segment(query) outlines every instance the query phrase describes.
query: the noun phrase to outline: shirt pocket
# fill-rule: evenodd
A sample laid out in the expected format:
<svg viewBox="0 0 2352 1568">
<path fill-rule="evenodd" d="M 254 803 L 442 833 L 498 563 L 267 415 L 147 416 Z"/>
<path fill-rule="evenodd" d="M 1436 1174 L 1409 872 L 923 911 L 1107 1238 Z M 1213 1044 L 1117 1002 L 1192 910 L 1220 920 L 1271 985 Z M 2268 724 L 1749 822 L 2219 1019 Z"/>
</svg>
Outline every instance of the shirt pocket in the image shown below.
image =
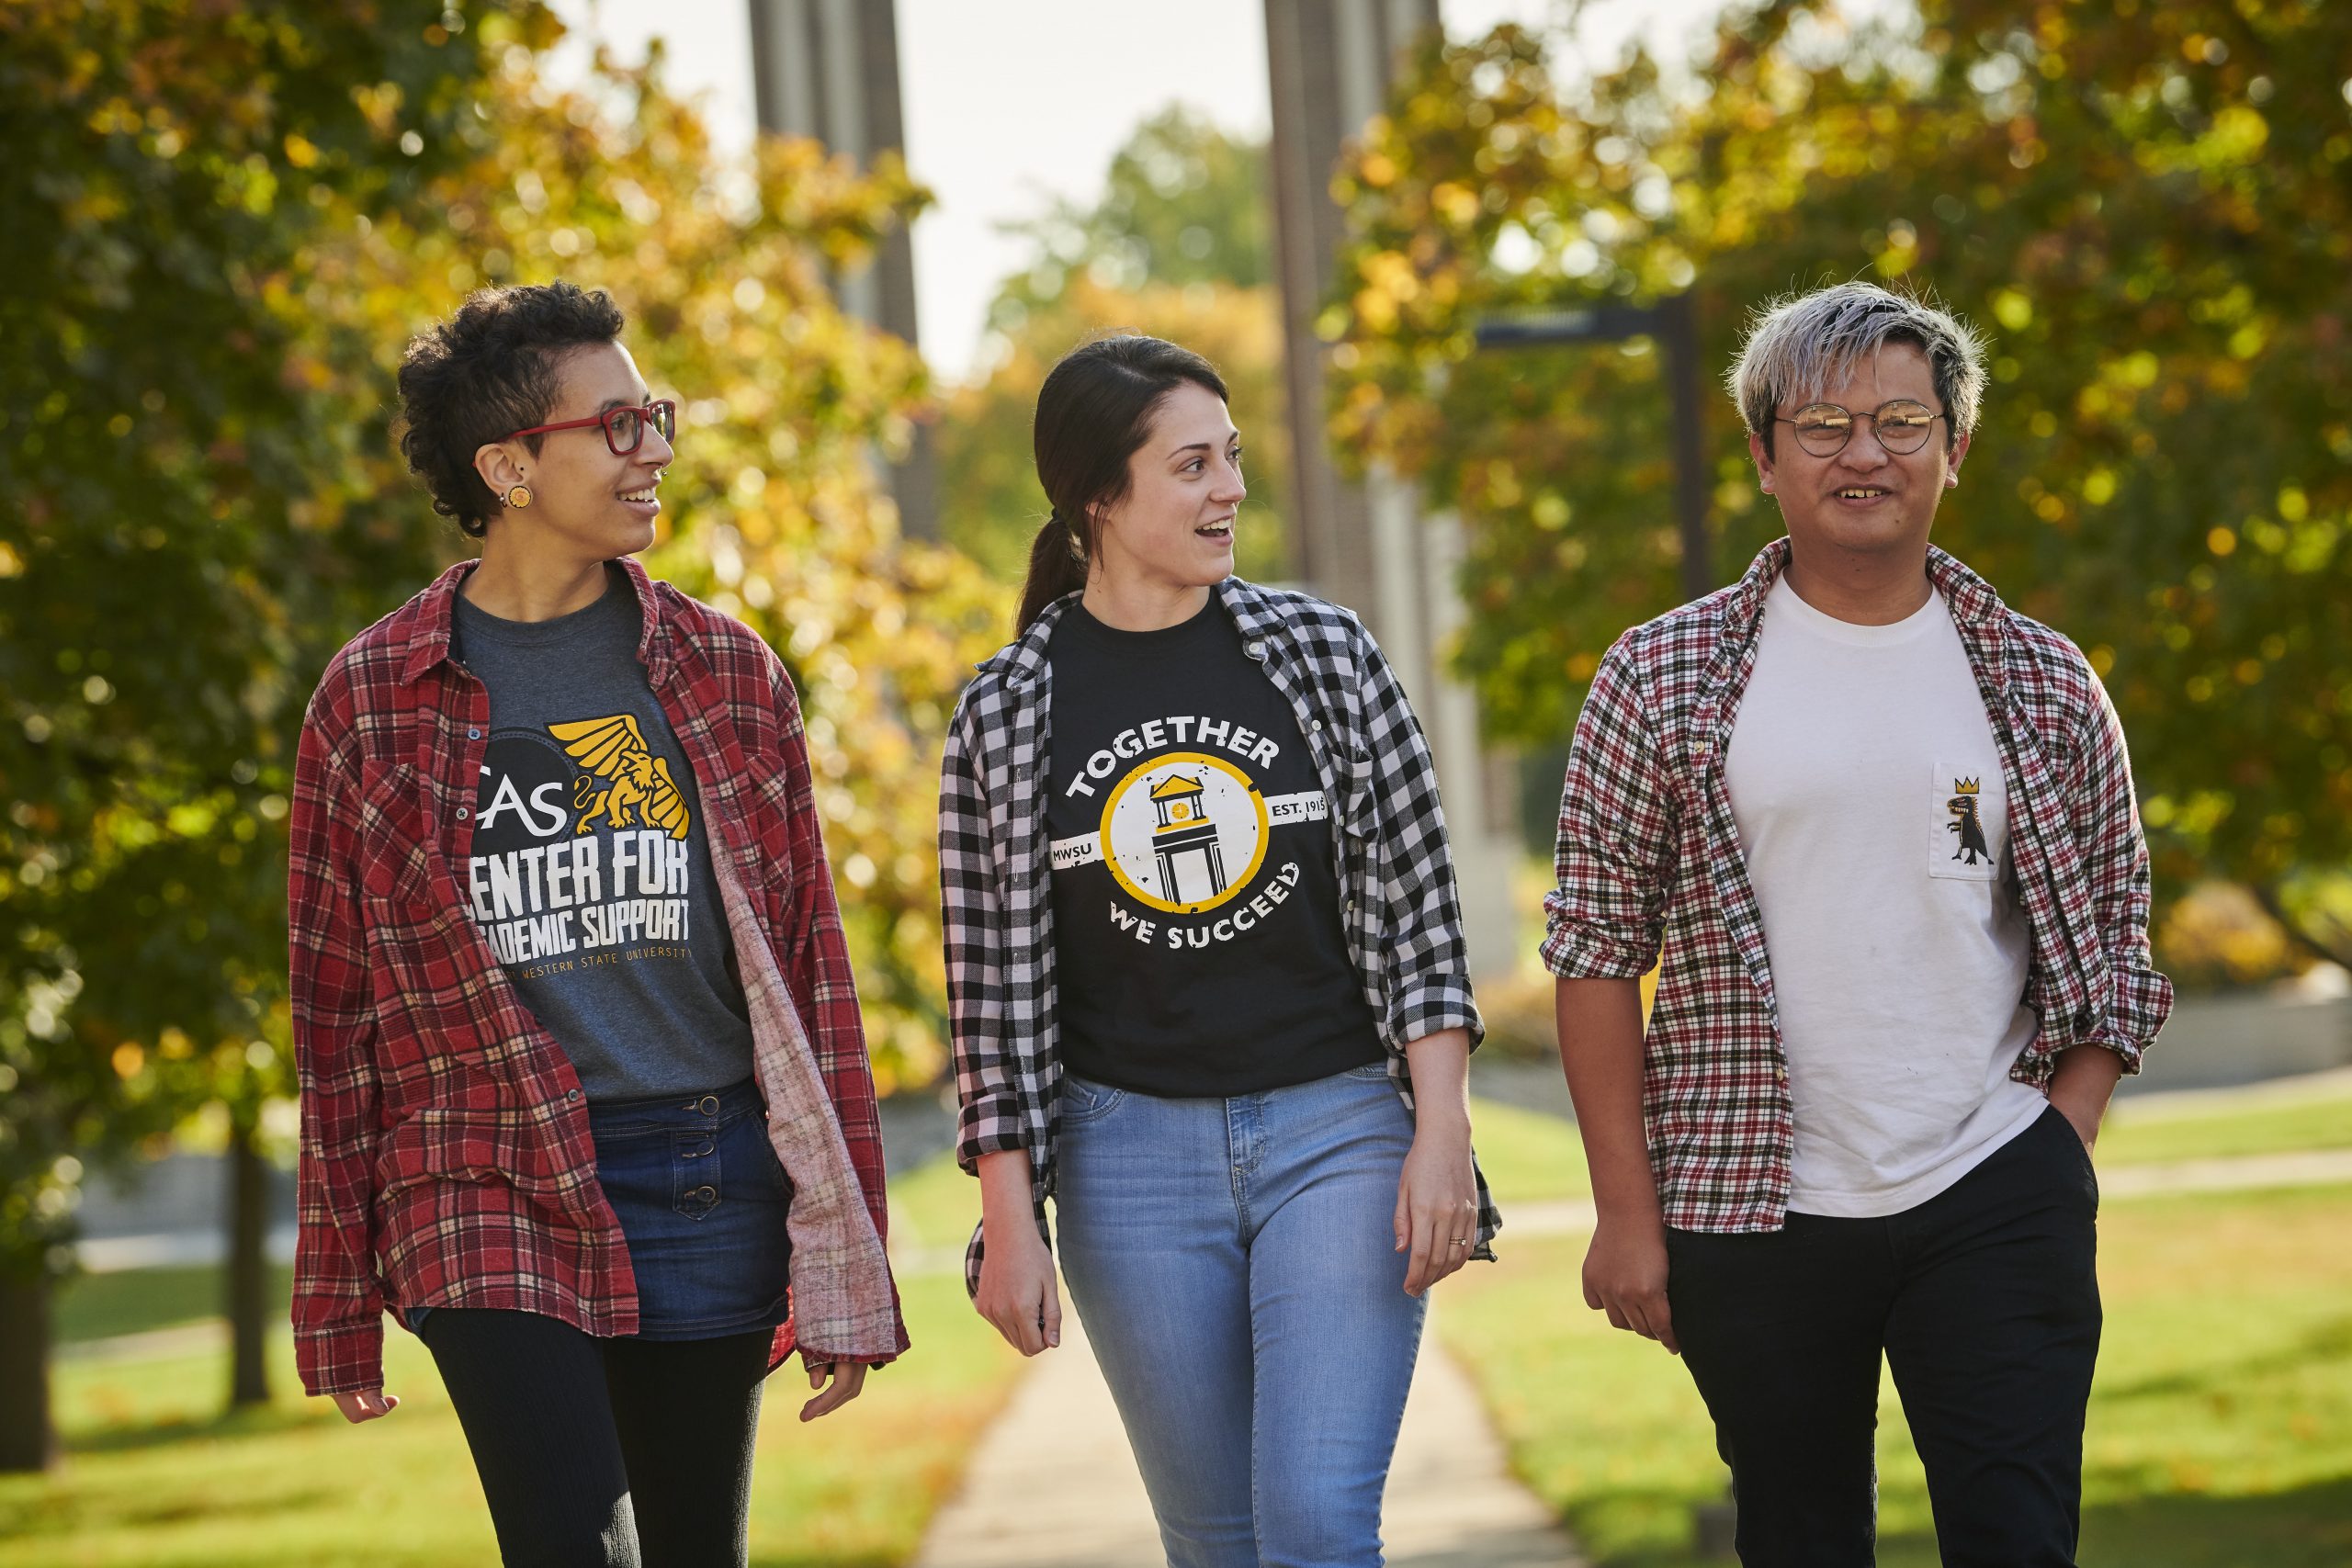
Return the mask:
<svg viewBox="0 0 2352 1568">
<path fill-rule="evenodd" d="M 421 795 L 421 779 L 413 766 L 396 763 L 370 780 L 362 792 L 358 806 L 356 867 L 365 897 L 377 916 L 427 910 L 433 903 L 434 852 Z"/>
<path fill-rule="evenodd" d="M 1928 874 L 1932 878 L 1991 884 L 1999 880 L 2007 849 L 2007 818 L 2004 781 L 1996 762 L 1935 761 L 1923 798 Z"/>
<path fill-rule="evenodd" d="M 573 1181 L 557 1169 L 544 1138 L 529 1130 L 520 1112 L 503 1108 L 422 1106 L 388 1130 L 379 1148 L 376 1175 L 379 1201 L 425 1184 L 452 1181 L 506 1186 L 535 1196 L 550 1197 L 594 1176 L 593 1167 L 572 1174 Z"/>
</svg>

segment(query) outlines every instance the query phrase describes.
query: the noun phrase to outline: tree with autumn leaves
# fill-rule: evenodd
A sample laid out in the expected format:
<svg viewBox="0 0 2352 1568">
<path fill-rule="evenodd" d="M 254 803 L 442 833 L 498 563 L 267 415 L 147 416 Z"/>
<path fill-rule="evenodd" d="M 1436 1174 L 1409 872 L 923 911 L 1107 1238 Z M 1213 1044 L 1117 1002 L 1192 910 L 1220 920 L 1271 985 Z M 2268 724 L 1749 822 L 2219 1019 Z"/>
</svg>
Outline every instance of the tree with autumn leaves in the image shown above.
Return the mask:
<svg viewBox="0 0 2352 1568">
<path fill-rule="evenodd" d="M 29 0 L 0 9 L 0 170 L 16 258 L 0 305 L 0 780 L 9 803 L 0 836 L 0 1468 L 45 1462 L 46 1292 L 67 1253 L 75 1184 L 93 1167 L 124 1163 L 207 1104 L 224 1106 L 241 1170 L 259 1166 L 266 1108 L 292 1091 L 285 993 L 285 815 L 295 733 L 312 683 L 334 649 L 467 550 L 407 476 L 391 442 L 391 377 L 406 338 L 483 284 L 569 278 L 615 294 L 648 380 L 684 409 L 669 525 L 649 564 L 756 626 L 785 658 L 802 694 L 823 816 L 882 1081 L 927 1081 L 942 1060 L 932 749 L 967 670 L 998 631 L 977 570 L 955 552 L 902 542 L 872 459 L 903 445 L 924 380 L 913 350 L 842 315 L 824 287 L 923 199 L 894 164 L 860 173 L 807 143 L 763 141 L 747 166 L 722 157 L 658 72 L 600 61 L 584 84 L 559 89 L 540 68 L 560 28 L 533 2 L 207 5 L 195 0 Z M 236 1393 L 259 1392 L 258 1228 L 245 1255 Z"/>
<path fill-rule="evenodd" d="M 1237 568 L 1245 578 L 1279 581 L 1293 572 L 1285 509 L 1290 472 L 1279 302 L 1272 280 L 1266 144 L 1228 134 L 1181 104 L 1146 117 L 1112 157 L 1100 197 L 1088 204 L 1062 201 L 1017 229 L 1034 246 L 1030 265 L 1004 280 L 991 304 L 982 374 L 941 399 L 937 440 L 945 493 L 954 498 L 943 521 L 946 538 L 978 560 L 1001 588 L 1008 617 L 1017 601 L 1034 536 L 1048 510 L 1032 463 L 1031 423 L 1038 392 L 1052 365 L 1080 343 L 1114 332 L 1139 332 L 1180 343 L 1212 360 L 1227 381 L 1243 442 L 1250 492 L 1237 535 Z"/>
<path fill-rule="evenodd" d="M 1465 44 L 1432 44 L 1336 179 L 1351 236 L 1321 332 L 1331 346 L 1334 437 L 1357 460 L 1385 460 L 1459 506 L 1471 537 L 1464 588 L 1474 612 L 1455 653 L 1498 738 L 1543 747 L 1566 737 L 1599 657 L 1620 630 L 1678 602 L 1667 393 L 1653 345 L 1480 353 L 1476 323 L 1509 313 L 1693 296 L 1705 364 L 1724 367 L 1750 312 L 1780 294 L 1855 276 L 1935 292 L 1993 333 L 1992 380 L 1962 485 L 1939 512 L 1939 536 L 2029 613 L 2075 636 L 2109 684 L 2131 733 L 2145 819 L 2167 879 L 2219 874 L 2248 886 L 2312 951 L 2352 962 L 2342 874 L 2352 856 L 2352 8 L 2314 0 L 1922 1 L 1914 17 L 1859 24 L 1823 4 L 1775 3 L 1726 12 L 1708 56 L 1679 73 L 1638 51 L 1619 67 L 1577 78 L 1538 36 L 1509 26 Z M 1756 492 L 1735 407 L 1713 397 L 1704 418 L 1717 537 L 1712 575 L 1724 581 L 1780 528 Z"/>
</svg>

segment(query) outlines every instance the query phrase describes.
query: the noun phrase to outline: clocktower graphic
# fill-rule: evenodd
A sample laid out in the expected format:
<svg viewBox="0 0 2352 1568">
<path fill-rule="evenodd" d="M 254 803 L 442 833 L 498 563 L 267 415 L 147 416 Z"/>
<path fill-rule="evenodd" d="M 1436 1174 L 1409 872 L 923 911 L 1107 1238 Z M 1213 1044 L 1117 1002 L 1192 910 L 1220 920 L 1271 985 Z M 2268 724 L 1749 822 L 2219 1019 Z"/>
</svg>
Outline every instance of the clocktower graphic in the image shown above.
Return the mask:
<svg viewBox="0 0 2352 1568">
<path fill-rule="evenodd" d="M 1217 827 L 1205 809 L 1205 786 L 1199 779 L 1172 773 L 1148 792 L 1158 818 L 1151 843 L 1160 885 L 1174 898 L 1181 885 L 1179 868 L 1191 857 L 1198 857 L 1209 885 L 1200 897 L 1215 898 L 1227 887 Z"/>
<path fill-rule="evenodd" d="M 1257 784 L 1232 761 L 1204 752 L 1181 750 L 1143 760 L 1110 789 L 1101 821 L 1099 850 L 1122 894 L 1140 905 L 1170 914 L 1198 915 L 1245 894 L 1259 874 L 1272 840 L 1268 803 Z"/>
</svg>

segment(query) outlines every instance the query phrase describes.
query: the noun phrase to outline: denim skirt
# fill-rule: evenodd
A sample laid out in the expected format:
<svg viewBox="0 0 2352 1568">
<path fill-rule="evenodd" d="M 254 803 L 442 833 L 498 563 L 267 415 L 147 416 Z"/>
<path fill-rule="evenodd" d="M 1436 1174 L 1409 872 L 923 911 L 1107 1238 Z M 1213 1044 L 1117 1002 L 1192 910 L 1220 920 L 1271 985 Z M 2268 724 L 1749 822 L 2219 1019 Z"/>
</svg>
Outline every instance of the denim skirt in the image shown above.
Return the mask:
<svg viewBox="0 0 2352 1568">
<path fill-rule="evenodd" d="M 790 1245 L 786 1222 L 793 1189 L 768 1140 L 763 1101 L 752 1079 L 713 1092 L 593 1101 L 588 1109 L 599 1183 L 618 1219 L 635 1276 L 639 1307 L 639 1338 L 654 1342 L 714 1338 L 781 1325 L 788 1314 L 787 1282 Z M 404 1315 L 409 1327 L 418 1329 L 430 1308 L 408 1308 Z"/>
<path fill-rule="evenodd" d="M 639 1303 L 639 1339 L 677 1340 L 714 1337 L 781 1325 L 787 1315 L 788 1235 L 786 1222 L 793 1190 L 769 1142 L 763 1102 L 754 1080 L 712 1093 L 593 1102 L 589 1112 L 601 1186 L 619 1218 L 636 1277 Z"/>
</svg>

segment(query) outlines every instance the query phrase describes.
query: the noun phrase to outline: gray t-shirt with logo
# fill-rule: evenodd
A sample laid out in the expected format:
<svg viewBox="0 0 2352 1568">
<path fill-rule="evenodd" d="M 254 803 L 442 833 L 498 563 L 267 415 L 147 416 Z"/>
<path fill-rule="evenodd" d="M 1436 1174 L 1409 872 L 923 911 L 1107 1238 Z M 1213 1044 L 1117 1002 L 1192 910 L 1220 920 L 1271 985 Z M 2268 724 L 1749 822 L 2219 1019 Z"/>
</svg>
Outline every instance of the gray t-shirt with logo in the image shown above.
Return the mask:
<svg viewBox="0 0 2352 1568">
<path fill-rule="evenodd" d="M 642 614 L 625 577 L 614 570 L 604 595 L 586 608 L 544 623 L 494 618 L 458 595 L 455 617 L 456 654 L 488 688 L 492 728 L 479 787 L 472 852 L 461 874 L 473 918 L 530 1009 L 567 1052 L 591 1100 L 707 1090 L 736 1083 L 752 1073 L 752 1030 L 722 906 L 717 891 L 696 784 L 637 657 Z"/>
</svg>

